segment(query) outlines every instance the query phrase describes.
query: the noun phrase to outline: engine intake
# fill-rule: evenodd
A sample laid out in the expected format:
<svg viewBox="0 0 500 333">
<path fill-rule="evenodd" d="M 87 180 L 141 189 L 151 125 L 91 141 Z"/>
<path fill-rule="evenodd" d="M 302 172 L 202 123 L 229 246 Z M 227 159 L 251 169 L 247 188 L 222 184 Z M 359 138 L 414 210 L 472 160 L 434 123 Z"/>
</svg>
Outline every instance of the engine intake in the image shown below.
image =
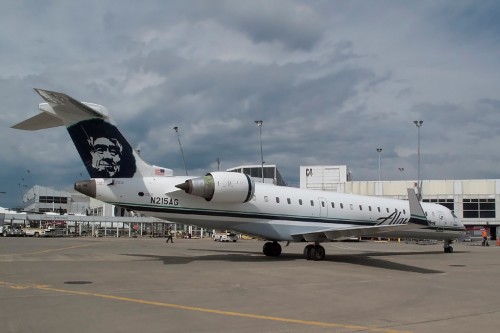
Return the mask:
<svg viewBox="0 0 500 333">
<path fill-rule="evenodd" d="M 203 177 L 196 178 L 188 180 L 181 184 L 175 186 L 189 194 L 205 198 L 208 201 L 228 203 L 243 203 L 247 202 L 253 197 L 255 190 L 255 184 L 252 178 L 246 174 L 230 172 L 215 172 L 207 174 Z"/>
</svg>

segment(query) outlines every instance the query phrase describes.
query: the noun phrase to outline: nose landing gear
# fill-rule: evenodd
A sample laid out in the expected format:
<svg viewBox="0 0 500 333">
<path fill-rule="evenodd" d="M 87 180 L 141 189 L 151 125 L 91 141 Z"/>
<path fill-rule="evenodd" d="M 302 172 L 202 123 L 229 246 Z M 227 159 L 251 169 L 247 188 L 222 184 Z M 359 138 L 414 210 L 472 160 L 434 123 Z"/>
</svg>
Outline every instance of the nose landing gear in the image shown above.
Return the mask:
<svg viewBox="0 0 500 333">
<path fill-rule="evenodd" d="M 445 240 L 444 242 L 443 249 L 444 247 L 444 252 L 447 253 L 453 253 L 453 247 L 451 246 L 452 242 L 451 240 Z"/>
</svg>

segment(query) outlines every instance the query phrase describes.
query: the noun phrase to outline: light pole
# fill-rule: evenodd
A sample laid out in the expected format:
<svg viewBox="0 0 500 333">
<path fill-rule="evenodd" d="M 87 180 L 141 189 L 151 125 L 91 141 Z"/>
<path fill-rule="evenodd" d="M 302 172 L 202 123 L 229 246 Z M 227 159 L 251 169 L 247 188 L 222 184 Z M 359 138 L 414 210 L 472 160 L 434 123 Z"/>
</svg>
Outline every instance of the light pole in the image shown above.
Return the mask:
<svg viewBox="0 0 500 333">
<path fill-rule="evenodd" d="M 398 170 L 400 171 L 401 179 L 402 180 L 403 180 L 403 176 L 404 168 L 403 167 L 399 167 Z"/>
<path fill-rule="evenodd" d="M 379 165 L 378 180 L 380 183 L 381 179 L 381 156 L 382 148 L 377 148 L 376 151 L 377 149 L 379 160 L 378 158 Z"/>
<path fill-rule="evenodd" d="M 420 201 L 422 199 L 421 192 L 421 188 L 420 169 L 420 127 L 422 126 L 423 122 L 424 121 L 418 120 L 414 121 L 414 123 L 417 127 L 418 137 L 418 148 L 417 152 L 418 160 L 418 174 L 417 183 L 418 197 Z"/>
<path fill-rule="evenodd" d="M 262 183 L 264 183 L 264 163 L 263 156 L 262 139 L 262 130 L 263 120 L 256 120 L 255 122 L 259 128 L 260 137 L 260 141 L 261 159 Z"/>
<path fill-rule="evenodd" d="M 186 164 L 183 151 L 182 148 L 179 134 L 178 130 L 179 130 L 178 126 L 173 127 L 177 135 L 178 140 L 181 153 L 185 170 L 186 174 L 187 177 L 188 175 L 188 173 Z"/>
</svg>

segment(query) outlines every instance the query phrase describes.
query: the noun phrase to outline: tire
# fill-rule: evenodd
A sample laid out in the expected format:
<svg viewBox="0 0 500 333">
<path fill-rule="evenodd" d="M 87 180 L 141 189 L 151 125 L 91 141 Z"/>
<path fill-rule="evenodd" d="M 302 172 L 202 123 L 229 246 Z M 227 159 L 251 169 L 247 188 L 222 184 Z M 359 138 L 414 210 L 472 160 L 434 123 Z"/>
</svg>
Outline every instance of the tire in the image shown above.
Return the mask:
<svg viewBox="0 0 500 333">
<path fill-rule="evenodd" d="M 271 252 L 271 256 L 275 257 L 279 257 L 280 256 L 282 251 L 281 246 L 279 243 L 272 243 Z"/>
<path fill-rule="evenodd" d="M 263 247 L 263 252 L 265 256 L 271 256 L 271 249 L 272 243 L 270 242 L 266 242 Z"/>
<path fill-rule="evenodd" d="M 266 242 L 263 247 L 263 251 L 264 255 L 271 257 L 276 257 L 280 256 L 282 251 L 281 246 L 279 243 L 271 242 Z"/>
<path fill-rule="evenodd" d="M 305 247 L 303 252 L 305 259 L 310 260 L 312 259 L 311 254 L 311 250 L 313 249 L 314 245 L 310 244 Z"/>
<path fill-rule="evenodd" d="M 325 256 L 325 250 L 322 246 L 318 245 L 316 246 L 314 246 L 311 251 L 311 259 L 315 261 L 320 261 L 324 260 Z"/>
</svg>

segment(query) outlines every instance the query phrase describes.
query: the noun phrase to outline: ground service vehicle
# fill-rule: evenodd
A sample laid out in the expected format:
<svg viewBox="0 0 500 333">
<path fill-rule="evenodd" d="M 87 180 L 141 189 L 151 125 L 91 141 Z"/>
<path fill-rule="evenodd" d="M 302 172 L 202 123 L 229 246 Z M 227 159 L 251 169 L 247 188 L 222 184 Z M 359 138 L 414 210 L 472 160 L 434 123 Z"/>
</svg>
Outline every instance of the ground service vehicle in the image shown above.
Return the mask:
<svg viewBox="0 0 500 333">
<path fill-rule="evenodd" d="M 237 242 L 238 237 L 237 236 L 235 233 L 227 232 L 222 232 L 220 233 L 214 233 L 212 237 L 213 237 L 214 241 L 227 242 Z"/>
<path fill-rule="evenodd" d="M 21 227 L 20 226 L 16 226 L 4 225 L 2 228 L 1 233 L 3 237 L 7 237 L 10 236 L 14 237 L 19 236 L 25 236 L 25 234 Z"/>
</svg>

